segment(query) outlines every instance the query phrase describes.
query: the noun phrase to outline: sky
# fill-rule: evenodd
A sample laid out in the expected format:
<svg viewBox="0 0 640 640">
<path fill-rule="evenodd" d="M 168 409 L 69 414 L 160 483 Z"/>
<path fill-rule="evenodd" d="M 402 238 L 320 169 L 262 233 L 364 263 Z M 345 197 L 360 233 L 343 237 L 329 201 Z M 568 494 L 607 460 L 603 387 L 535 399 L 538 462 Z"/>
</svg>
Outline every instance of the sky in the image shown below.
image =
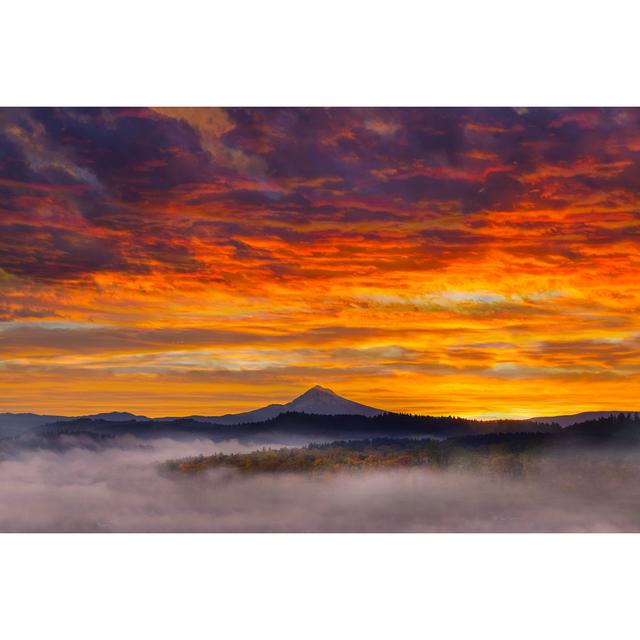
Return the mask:
<svg viewBox="0 0 640 640">
<path fill-rule="evenodd" d="M 226 413 L 289 400 L 316 383 L 363 403 L 390 410 L 483 417 L 549 415 L 590 410 L 639 410 L 640 368 L 640 109 L 449 108 L 345 109 L 189 109 L 185 108 L 0 109 L 0 411 L 76 414 L 123 409 L 152 416 Z"/>
</svg>

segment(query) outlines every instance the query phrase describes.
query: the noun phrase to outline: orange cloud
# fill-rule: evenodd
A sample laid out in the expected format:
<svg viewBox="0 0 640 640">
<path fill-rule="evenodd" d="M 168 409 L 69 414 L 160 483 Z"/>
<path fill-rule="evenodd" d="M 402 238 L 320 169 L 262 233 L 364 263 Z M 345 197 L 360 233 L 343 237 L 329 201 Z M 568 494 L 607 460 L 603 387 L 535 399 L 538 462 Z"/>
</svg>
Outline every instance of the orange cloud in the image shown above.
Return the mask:
<svg viewBox="0 0 640 640">
<path fill-rule="evenodd" d="M 312 384 L 321 383 L 357 400 L 395 410 L 492 416 L 553 414 L 593 409 L 637 409 L 640 262 L 638 206 L 640 117 L 636 111 L 594 110 L 466 110 L 258 109 L 240 110 L 163 108 L 154 110 L 12 110 L 0 123 L 0 265 L 0 410 L 78 413 L 116 408 L 155 415 L 245 410 L 267 401 L 283 401 Z"/>
</svg>

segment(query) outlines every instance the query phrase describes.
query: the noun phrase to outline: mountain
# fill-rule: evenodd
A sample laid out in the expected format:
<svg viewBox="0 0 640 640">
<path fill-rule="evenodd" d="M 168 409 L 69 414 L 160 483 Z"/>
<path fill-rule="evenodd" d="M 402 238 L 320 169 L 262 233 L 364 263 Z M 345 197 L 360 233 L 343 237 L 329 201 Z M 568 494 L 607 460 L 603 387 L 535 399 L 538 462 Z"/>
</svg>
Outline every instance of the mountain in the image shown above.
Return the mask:
<svg viewBox="0 0 640 640">
<path fill-rule="evenodd" d="M 384 411 L 351 401 L 338 395 L 329 389 L 316 385 L 290 402 L 283 404 L 273 404 L 253 410 L 236 414 L 227 414 L 220 416 L 204 416 L 198 415 L 183 417 L 170 417 L 154 419 L 154 422 L 171 422 L 181 420 L 228 425 L 263 422 L 289 412 L 326 415 L 349 415 L 376 416 L 384 413 Z M 75 417 L 51 415 L 42 415 L 30 413 L 19 414 L 9 413 L 0 414 L 0 438 L 17 436 L 47 424 L 84 420 L 125 423 L 136 422 L 151 422 L 151 418 L 126 412 L 107 412 Z"/>
<path fill-rule="evenodd" d="M 554 423 L 558 424 L 562 427 L 567 427 L 572 425 L 599 419 L 618 415 L 622 413 L 626 414 L 628 413 L 633 414 L 638 412 L 604 411 L 596 412 L 583 412 L 575 414 L 554 416 L 538 417 L 531 418 L 530 421 L 551 424 L 549 423 Z"/>
<path fill-rule="evenodd" d="M 25 413 L 2 413 L 0 416 L 0 438 L 8 438 L 15 437 L 47 424 L 76 420 L 79 417 L 72 417 L 56 415 Z M 100 420 L 112 422 L 147 421 L 151 419 L 144 416 L 135 415 L 127 412 L 111 412 L 109 413 L 100 413 L 80 417 L 82 418 Z"/>
<path fill-rule="evenodd" d="M 294 412 L 324 415 L 361 415 L 369 417 L 386 413 L 379 409 L 370 407 L 347 399 L 340 396 L 331 390 L 318 385 L 316 385 L 284 406 L 286 412 Z"/>
<path fill-rule="evenodd" d="M 215 441 L 235 440 L 256 444 L 300 444 L 345 439 L 349 440 L 376 437 L 433 437 L 440 439 L 455 437 L 492 434 L 510 435 L 539 434 L 557 434 L 561 432 L 559 425 L 546 425 L 523 420 L 476 421 L 462 418 L 421 416 L 405 414 L 383 413 L 372 416 L 357 414 L 340 415 L 285 412 L 273 418 L 259 422 L 226 425 L 183 418 L 170 421 L 147 421 L 113 422 L 84 418 L 45 425 L 27 436 L 38 435 L 57 445 L 56 437 L 73 435 L 93 439 L 107 439 L 122 435 L 130 435 L 140 438 L 167 437 L 174 439 L 206 438 Z"/>
<path fill-rule="evenodd" d="M 100 413 L 80 417 L 98 420 L 103 420 L 113 422 L 126 422 L 134 420 L 137 421 L 150 421 L 151 419 L 145 416 L 137 415 L 127 412 L 110 412 L 106 413 Z"/>
<path fill-rule="evenodd" d="M 322 386 L 316 385 L 286 404 L 272 404 L 253 410 L 236 414 L 227 414 L 219 416 L 204 416 L 198 415 L 188 416 L 188 419 L 203 422 L 209 422 L 221 425 L 233 425 L 237 424 L 261 422 L 277 417 L 281 414 L 290 412 L 325 415 L 360 415 L 370 417 L 386 413 L 382 410 L 349 400 Z M 175 417 L 161 418 L 161 421 L 174 421 Z"/>
<path fill-rule="evenodd" d="M 63 416 L 49 415 L 42 415 L 31 413 L 2 413 L 0 416 L 0 437 L 13 437 L 18 436 L 40 426 L 50 423 L 67 419 Z"/>
</svg>

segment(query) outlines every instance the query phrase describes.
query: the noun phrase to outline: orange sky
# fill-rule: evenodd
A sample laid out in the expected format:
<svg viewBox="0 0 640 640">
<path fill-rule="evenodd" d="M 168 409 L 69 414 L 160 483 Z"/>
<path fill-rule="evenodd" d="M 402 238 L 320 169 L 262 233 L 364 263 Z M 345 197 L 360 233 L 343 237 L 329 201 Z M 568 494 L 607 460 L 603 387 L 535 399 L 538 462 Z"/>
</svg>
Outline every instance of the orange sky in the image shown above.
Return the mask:
<svg viewBox="0 0 640 640">
<path fill-rule="evenodd" d="M 0 410 L 77 414 L 106 410 L 126 410 L 152 415 L 234 412 L 288 400 L 316 382 L 352 399 L 385 409 L 470 416 L 525 416 L 595 410 L 640 410 L 637 399 L 640 379 L 640 255 L 640 111 L 610 109 L 134 109 L 80 110 L 2 109 L 0 119 Z"/>
</svg>

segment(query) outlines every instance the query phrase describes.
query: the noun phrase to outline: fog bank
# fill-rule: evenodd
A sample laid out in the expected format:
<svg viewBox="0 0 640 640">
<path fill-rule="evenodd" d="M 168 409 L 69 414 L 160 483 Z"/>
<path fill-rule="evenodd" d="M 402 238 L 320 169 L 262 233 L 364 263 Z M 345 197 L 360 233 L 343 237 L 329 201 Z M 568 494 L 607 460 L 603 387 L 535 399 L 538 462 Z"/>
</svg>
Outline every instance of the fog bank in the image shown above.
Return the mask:
<svg viewBox="0 0 640 640">
<path fill-rule="evenodd" d="M 535 478 L 522 479 L 450 472 L 434 472 L 423 469 L 365 472 L 345 472 L 330 476 L 247 474 L 221 468 L 198 476 L 167 476 L 158 472 L 160 461 L 202 453 L 244 451 L 248 449 L 236 443 L 143 441 L 125 437 L 106 449 L 71 448 L 61 451 L 44 450 L 15 452 L 0 462 L 0 531 L 79 532 L 370 532 L 591 531 L 640 531 L 640 493 L 636 461 L 577 459 L 546 461 Z"/>
</svg>

